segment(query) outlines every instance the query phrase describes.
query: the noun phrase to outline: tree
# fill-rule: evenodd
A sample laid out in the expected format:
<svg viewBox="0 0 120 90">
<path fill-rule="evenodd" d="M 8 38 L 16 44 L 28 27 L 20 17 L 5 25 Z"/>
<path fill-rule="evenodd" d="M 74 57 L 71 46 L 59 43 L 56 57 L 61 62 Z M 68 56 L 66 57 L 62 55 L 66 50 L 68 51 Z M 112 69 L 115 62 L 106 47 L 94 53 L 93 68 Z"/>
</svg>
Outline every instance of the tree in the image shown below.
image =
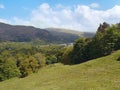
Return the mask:
<svg viewBox="0 0 120 90">
<path fill-rule="evenodd" d="M 46 62 L 46 58 L 44 54 L 38 53 L 36 53 L 33 57 L 36 59 L 39 65 L 39 68 L 45 66 Z"/>
<path fill-rule="evenodd" d="M 83 62 L 85 62 L 87 58 L 87 56 L 86 47 L 91 40 L 92 39 L 84 38 L 78 38 L 80 39 L 76 40 L 75 45 L 74 43 L 72 54 L 71 52 L 72 56 L 71 54 L 72 62 L 72 64 L 77 64 Z"/>
<path fill-rule="evenodd" d="M 107 29 L 105 35 L 104 35 L 102 40 L 104 48 L 103 47 L 104 55 L 108 55 L 109 54 L 115 49 L 115 45 L 118 39 L 118 38 L 120 35 L 118 31 L 116 26 L 113 25 L 113 26 Z"/>
<path fill-rule="evenodd" d="M 120 23 L 119 25 L 115 25 L 109 26 L 109 24 L 105 23 L 102 24 L 104 25 L 100 25 L 96 34 L 92 39 L 80 38 L 76 41 L 73 47 L 73 50 L 71 54 L 72 62 L 74 64 L 76 64 L 84 62 L 89 60 L 92 59 L 107 55 L 111 53 L 111 52 L 115 50 L 120 49 Z"/>
<path fill-rule="evenodd" d="M 57 53 L 56 52 L 57 61 L 60 62 L 63 60 L 63 53 L 66 51 L 67 47 L 66 47 L 59 49 Z"/>
<path fill-rule="evenodd" d="M 46 60 L 46 64 L 52 64 L 57 63 L 57 57 L 54 55 L 50 55 L 52 56 L 47 56 Z"/>
<path fill-rule="evenodd" d="M 72 64 L 72 58 L 71 57 L 72 53 L 71 55 L 73 48 L 73 46 L 71 46 L 67 47 L 67 48 L 64 52 L 62 56 L 62 58 L 61 62 L 65 64 Z"/>
<path fill-rule="evenodd" d="M 1 57 L 0 59 L 0 81 L 1 81 L 12 78 L 13 77 L 19 77 L 20 76 L 20 72 L 16 65 L 15 61 L 13 59 L 15 58 L 9 58 L 5 60 L 4 61 Z"/>
<path fill-rule="evenodd" d="M 107 23 L 105 22 L 104 21 L 102 25 L 101 23 L 97 30 L 99 32 L 103 33 L 107 30 L 105 29 L 111 26 Z"/>
<path fill-rule="evenodd" d="M 40 55 L 42 54 L 36 54 L 35 56 L 31 56 L 28 58 L 19 62 L 20 64 L 19 65 L 20 71 L 22 75 L 20 76 L 23 77 L 30 75 L 29 74 L 37 72 L 41 66 L 42 66 L 46 63 L 45 62 L 43 63 L 41 58 L 41 62 L 40 60 Z"/>
</svg>

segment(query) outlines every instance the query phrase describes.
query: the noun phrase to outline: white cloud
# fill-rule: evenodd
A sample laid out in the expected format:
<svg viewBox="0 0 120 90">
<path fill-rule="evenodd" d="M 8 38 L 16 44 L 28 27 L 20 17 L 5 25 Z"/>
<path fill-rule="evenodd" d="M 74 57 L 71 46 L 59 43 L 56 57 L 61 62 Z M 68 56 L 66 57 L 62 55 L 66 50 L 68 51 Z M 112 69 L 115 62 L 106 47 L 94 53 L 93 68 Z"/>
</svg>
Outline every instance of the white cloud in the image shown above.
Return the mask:
<svg viewBox="0 0 120 90">
<path fill-rule="evenodd" d="M 6 23 L 10 24 L 11 22 L 8 20 L 0 18 L 0 22 Z"/>
<path fill-rule="evenodd" d="M 105 22 L 103 21 L 110 23 L 116 23 L 120 22 L 120 6 L 118 5 L 117 5 L 110 9 L 106 10 L 98 10 L 94 9 L 89 6 L 83 5 L 79 5 L 72 7 L 66 7 L 61 5 L 57 7 L 58 6 L 52 7 L 46 3 L 45 3 L 41 5 L 37 8 L 38 9 L 32 10 L 29 20 L 25 20 L 15 17 L 13 19 L 12 24 L 17 24 L 32 25 L 41 28 L 53 27 L 64 28 L 72 29 L 82 31 L 86 31 L 95 32 L 100 23 Z"/>
<path fill-rule="evenodd" d="M 89 5 L 91 6 L 89 7 L 94 8 L 99 8 L 99 4 L 97 3 L 93 3 Z"/>
<path fill-rule="evenodd" d="M 61 4 L 57 4 L 56 7 L 58 9 L 64 8 L 65 7 Z"/>
<path fill-rule="evenodd" d="M 6 7 L 2 4 L 0 4 L 0 9 L 4 9 Z"/>
<path fill-rule="evenodd" d="M 11 21 L 15 23 L 14 24 L 20 25 L 18 24 L 23 25 L 33 25 L 29 23 L 31 22 L 30 21 L 26 21 L 18 18 L 17 17 L 13 17 L 13 21 Z"/>
</svg>

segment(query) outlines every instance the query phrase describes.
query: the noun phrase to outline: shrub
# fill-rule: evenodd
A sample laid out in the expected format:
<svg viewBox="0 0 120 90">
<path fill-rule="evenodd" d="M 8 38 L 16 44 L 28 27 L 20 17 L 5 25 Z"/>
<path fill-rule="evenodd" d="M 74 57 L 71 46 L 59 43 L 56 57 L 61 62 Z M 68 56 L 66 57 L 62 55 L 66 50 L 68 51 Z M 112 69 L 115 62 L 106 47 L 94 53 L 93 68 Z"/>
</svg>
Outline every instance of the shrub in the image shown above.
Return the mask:
<svg viewBox="0 0 120 90">
<path fill-rule="evenodd" d="M 0 59 L 0 81 L 1 81 L 12 78 L 13 77 L 19 77 L 20 76 L 20 72 L 16 65 L 15 60 L 14 62 L 13 58 L 9 58 L 5 60 Z"/>
</svg>

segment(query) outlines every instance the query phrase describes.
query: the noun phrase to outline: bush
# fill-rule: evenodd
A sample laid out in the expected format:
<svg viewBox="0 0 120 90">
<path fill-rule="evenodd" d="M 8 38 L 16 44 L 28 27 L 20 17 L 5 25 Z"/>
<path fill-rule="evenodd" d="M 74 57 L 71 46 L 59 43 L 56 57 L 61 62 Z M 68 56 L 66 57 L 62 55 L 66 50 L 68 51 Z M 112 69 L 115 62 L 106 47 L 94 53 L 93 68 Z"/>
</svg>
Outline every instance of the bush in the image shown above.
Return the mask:
<svg viewBox="0 0 120 90">
<path fill-rule="evenodd" d="M 73 51 L 73 46 L 69 46 L 64 52 L 62 56 L 62 58 L 61 62 L 65 64 L 71 64 L 72 60 L 71 55 L 72 49 Z"/>
<path fill-rule="evenodd" d="M 34 55 L 29 57 L 30 58 L 22 59 L 19 61 L 19 66 L 21 74 L 22 74 L 21 77 L 25 77 L 32 73 L 34 73 L 38 71 L 40 67 L 46 66 L 45 65 L 45 59 L 44 55 L 40 54 L 42 53 L 38 53 Z"/>
<path fill-rule="evenodd" d="M 52 56 L 48 56 L 46 59 L 46 64 L 52 64 L 57 63 L 57 57 L 54 55 L 50 55 Z"/>
<path fill-rule="evenodd" d="M 9 58 L 5 60 L 0 59 L 0 81 L 1 81 L 12 78 L 13 77 L 19 77 L 20 76 L 20 72 L 16 65 L 15 61 L 11 58 Z"/>
</svg>

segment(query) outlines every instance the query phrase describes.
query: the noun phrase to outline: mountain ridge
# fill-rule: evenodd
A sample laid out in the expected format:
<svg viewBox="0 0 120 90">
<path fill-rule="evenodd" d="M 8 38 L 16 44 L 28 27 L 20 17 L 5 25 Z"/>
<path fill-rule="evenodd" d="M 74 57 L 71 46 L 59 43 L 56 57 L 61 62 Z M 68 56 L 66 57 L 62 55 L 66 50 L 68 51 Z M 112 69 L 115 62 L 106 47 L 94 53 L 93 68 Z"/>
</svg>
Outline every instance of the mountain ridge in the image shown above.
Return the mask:
<svg viewBox="0 0 120 90">
<path fill-rule="evenodd" d="M 84 32 L 70 29 L 59 28 L 55 28 L 54 27 L 50 28 L 44 28 L 49 31 L 55 32 L 68 33 L 77 35 L 81 37 L 89 37 L 93 37 L 95 33 L 93 32 Z M 88 35 L 89 36 L 87 36 L 87 35 Z"/>
<path fill-rule="evenodd" d="M 85 36 L 86 38 L 86 36 L 81 34 L 81 35 L 76 34 L 74 33 L 65 32 L 67 33 L 64 32 L 67 30 L 63 30 L 63 31 L 60 29 L 58 29 L 62 31 L 60 32 L 61 31 L 56 31 L 52 30 L 44 29 L 37 28 L 33 26 L 16 25 L 13 25 L 2 23 L 0 21 L 0 41 L 6 41 L 21 42 L 28 42 L 34 40 L 41 40 L 46 42 L 57 43 L 70 43 L 75 41 L 73 40 L 75 40 L 81 36 L 81 37 Z M 93 34 L 92 35 L 93 37 Z"/>
</svg>

